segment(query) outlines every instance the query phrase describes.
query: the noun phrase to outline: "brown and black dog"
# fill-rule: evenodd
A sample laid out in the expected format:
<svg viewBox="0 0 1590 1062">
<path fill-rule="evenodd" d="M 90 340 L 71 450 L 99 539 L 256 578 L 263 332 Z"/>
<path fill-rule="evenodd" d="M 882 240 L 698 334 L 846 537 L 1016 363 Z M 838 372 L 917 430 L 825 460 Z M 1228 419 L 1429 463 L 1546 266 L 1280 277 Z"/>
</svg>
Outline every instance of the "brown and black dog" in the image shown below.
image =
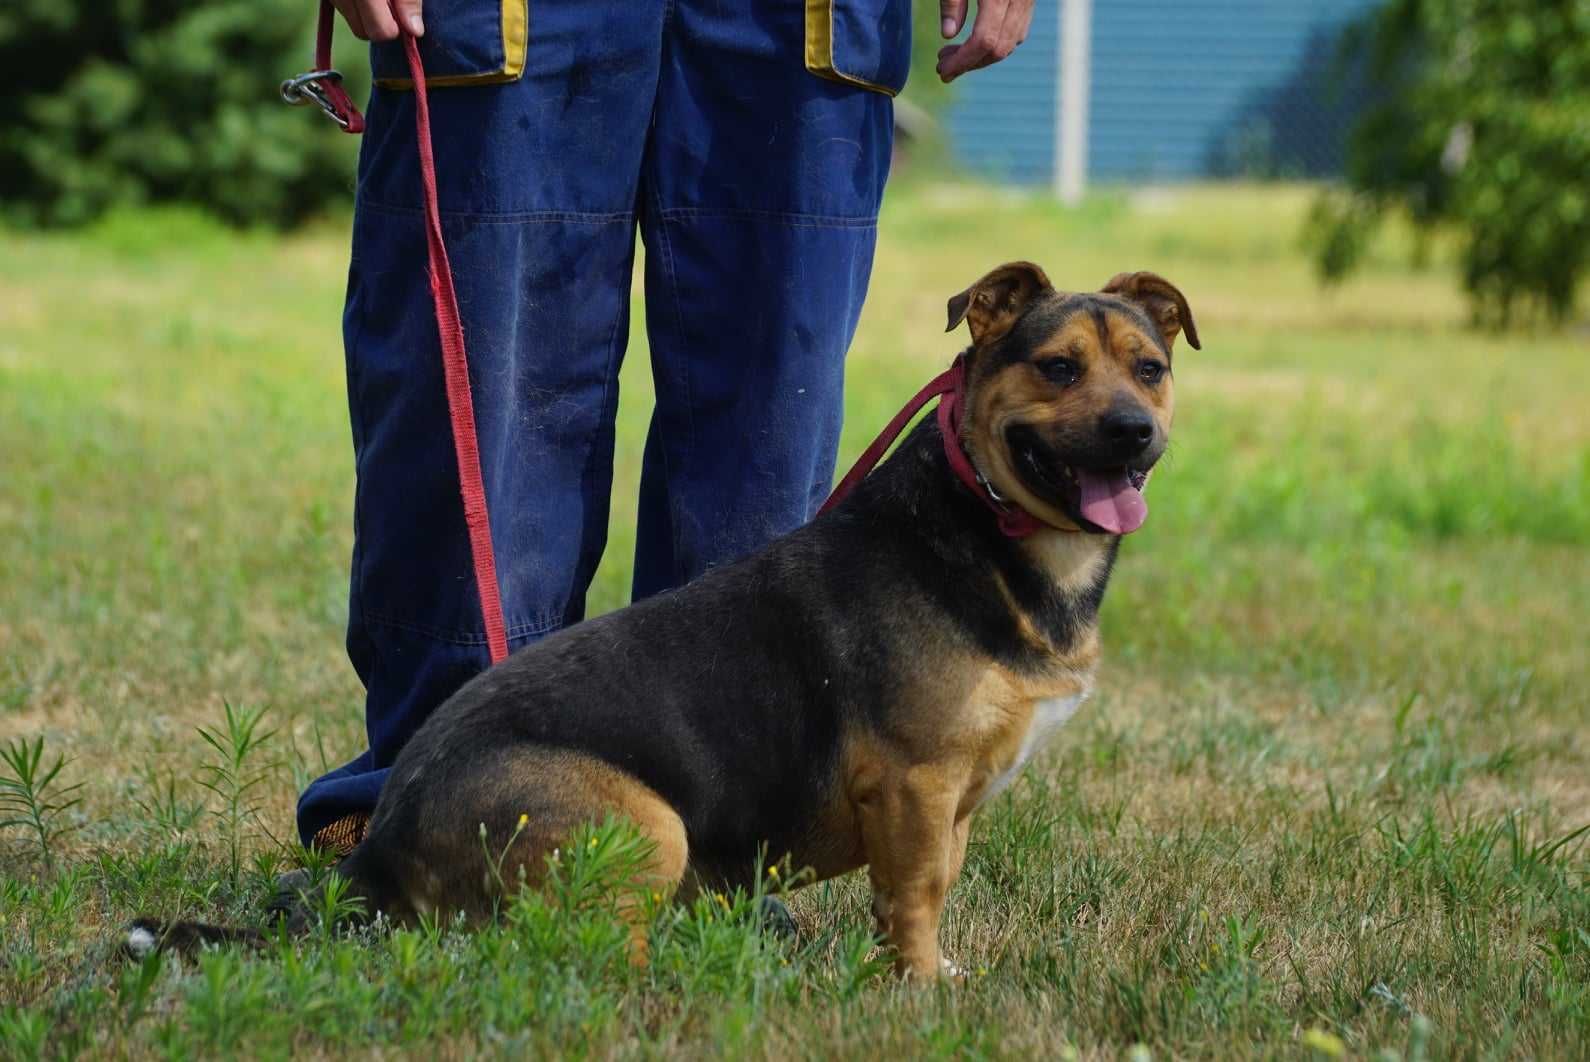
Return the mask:
<svg viewBox="0 0 1590 1062">
<path fill-rule="evenodd" d="M 1192 315 L 1181 292 L 1154 273 L 1119 274 L 1098 293 L 1059 293 L 1035 264 L 1005 264 L 949 301 L 949 326 L 970 325 L 959 443 L 993 496 L 1038 518 L 1044 528 L 1024 538 L 1005 537 L 987 504 L 951 473 L 939 426 L 929 417 L 838 507 L 747 559 L 711 571 L 685 587 L 576 626 L 524 649 L 465 685 L 422 726 L 398 758 L 363 841 L 337 868 L 375 908 L 400 921 L 434 911 L 489 917 L 498 900 L 492 881 L 538 880 L 549 854 L 580 826 L 615 814 L 631 820 L 653 844 L 645 887 L 679 893 L 751 882 L 760 855 L 826 878 L 867 866 L 879 927 L 897 951 L 900 970 L 924 977 L 944 970 L 938 939 L 944 897 L 961 870 L 972 812 L 1005 786 L 1089 692 L 1100 651 L 1096 617 L 1120 540 L 1146 513 L 1140 489 L 1167 444 L 1173 411 L 1172 346 L 1180 333 L 1199 346 Z M 486 875 L 479 825 L 500 850 L 524 820 L 498 876 Z"/>
</svg>

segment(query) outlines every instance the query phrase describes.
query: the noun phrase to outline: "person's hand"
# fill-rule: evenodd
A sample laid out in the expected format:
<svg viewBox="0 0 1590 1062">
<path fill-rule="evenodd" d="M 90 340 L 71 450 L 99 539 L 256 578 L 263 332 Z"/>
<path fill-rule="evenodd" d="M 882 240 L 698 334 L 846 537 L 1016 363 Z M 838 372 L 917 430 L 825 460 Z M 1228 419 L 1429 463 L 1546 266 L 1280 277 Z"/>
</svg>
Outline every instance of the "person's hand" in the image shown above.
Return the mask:
<svg viewBox="0 0 1590 1062">
<path fill-rule="evenodd" d="M 1034 0 L 978 0 L 977 13 L 971 34 L 963 43 L 945 45 L 938 53 L 937 72 L 943 82 L 948 83 L 964 73 L 993 64 L 1009 56 L 1027 37 L 1033 13 Z M 955 37 L 964 26 L 971 0 L 940 0 L 942 36 L 947 39 Z"/>
<path fill-rule="evenodd" d="M 422 0 L 396 0 L 395 5 L 386 0 L 332 0 L 333 5 L 342 15 L 357 38 L 373 41 L 391 41 L 399 35 L 399 24 L 392 13 L 394 7 L 406 30 L 416 37 L 423 36 L 424 29 L 421 17 Z"/>
</svg>

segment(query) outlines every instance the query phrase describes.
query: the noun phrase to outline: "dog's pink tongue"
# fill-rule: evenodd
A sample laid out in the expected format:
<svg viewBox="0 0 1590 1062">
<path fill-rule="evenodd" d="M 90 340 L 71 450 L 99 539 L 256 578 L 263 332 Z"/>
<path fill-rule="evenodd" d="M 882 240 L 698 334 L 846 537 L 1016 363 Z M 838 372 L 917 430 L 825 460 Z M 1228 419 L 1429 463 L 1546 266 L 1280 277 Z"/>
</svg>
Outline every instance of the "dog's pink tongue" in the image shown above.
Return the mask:
<svg viewBox="0 0 1590 1062">
<path fill-rule="evenodd" d="M 1076 469 L 1075 474 L 1079 483 L 1081 495 L 1080 504 L 1081 513 L 1087 520 L 1109 532 L 1126 534 L 1137 530 L 1146 520 L 1147 506 L 1141 492 L 1132 486 L 1126 472 L 1101 473 Z"/>
</svg>

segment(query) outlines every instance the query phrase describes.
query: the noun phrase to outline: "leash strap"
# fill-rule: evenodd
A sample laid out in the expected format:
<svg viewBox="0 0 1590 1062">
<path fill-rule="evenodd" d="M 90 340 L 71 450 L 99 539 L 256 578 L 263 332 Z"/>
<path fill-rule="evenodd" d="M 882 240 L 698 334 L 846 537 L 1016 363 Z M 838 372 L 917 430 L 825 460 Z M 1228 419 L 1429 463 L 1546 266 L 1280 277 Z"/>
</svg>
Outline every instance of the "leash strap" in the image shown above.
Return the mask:
<svg viewBox="0 0 1590 1062">
<path fill-rule="evenodd" d="M 361 133 L 365 127 L 364 118 L 341 85 L 341 77 L 337 76 L 325 78 L 322 89 L 331 105 L 327 111 L 347 133 L 354 134 Z M 315 65 L 317 71 L 332 72 L 332 40 L 334 25 L 334 11 L 329 0 L 321 0 L 316 38 Z"/>
<path fill-rule="evenodd" d="M 507 640 L 481 467 L 463 330 L 454 282 L 441 227 L 425 73 L 416 39 L 398 21 L 414 89 L 418 154 L 423 193 L 429 277 L 442 356 L 445 386 L 464 514 L 490 658 L 494 665 L 507 657 Z M 350 134 L 363 131 L 364 119 L 340 84 L 340 75 L 330 67 L 335 14 L 330 0 L 320 0 L 314 70 L 283 83 L 282 97 L 291 103 L 317 103 Z"/>
<path fill-rule="evenodd" d="M 459 470 L 461 494 L 491 662 L 497 664 L 507 656 L 507 642 L 480 460 L 463 330 L 452 273 L 445 246 L 440 219 L 426 81 L 417 40 L 405 30 L 401 32 L 414 89 L 418 150 L 423 190 L 430 283 L 440 341 L 454 446 Z"/>
<path fill-rule="evenodd" d="M 951 367 L 934 378 L 909 400 L 868 447 L 818 510 L 819 516 L 831 510 L 848 496 L 873 469 L 908 423 L 926 403 L 935 397 L 951 393 L 960 387 L 964 378 L 963 359 L 957 358 Z"/>
<path fill-rule="evenodd" d="M 290 105 L 317 105 L 347 133 L 356 134 L 364 132 L 365 120 L 341 85 L 342 74 L 331 66 L 331 49 L 334 26 L 334 11 L 330 0 L 320 0 L 313 69 L 286 80 L 280 87 L 282 99 Z"/>
<path fill-rule="evenodd" d="M 829 511 L 845 499 L 875 467 L 905 427 L 923 406 L 934 397 L 941 397 L 936 413 L 946 459 L 957 478 L 995 514 L 1001 531 L 1009 538 L 1027 537 L 1047 525 L 1021 508 L 999 500 L 972 465 L 958 439 L 965 382 L 965 359 L 958 355 L 951 366 L 934 378 L 907 402 L 860 457 L 819 509 L 819 516 Z"/>
</svg>

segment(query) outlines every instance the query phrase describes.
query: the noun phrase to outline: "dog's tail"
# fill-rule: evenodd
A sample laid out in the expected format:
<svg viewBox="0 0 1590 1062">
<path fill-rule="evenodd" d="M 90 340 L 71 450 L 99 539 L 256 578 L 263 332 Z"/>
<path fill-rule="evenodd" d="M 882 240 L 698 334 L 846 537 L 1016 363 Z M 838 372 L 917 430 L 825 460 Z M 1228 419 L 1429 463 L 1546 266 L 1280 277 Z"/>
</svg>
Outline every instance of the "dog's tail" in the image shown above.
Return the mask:
<svg viewBox="0 0 1590 1062">
<path fill-rule="evenodd" d="M 152 953 L 168 951 L 190 956 L 206 946 L 238 944 L 253 948 L 263 947 L 271 938 L 265 933 L 256 929 L 226 927 L 191 921 L 162 922 L 147 918 L 138 918 L 126 927 L 120 949 L 123 956 L 140 961 Z"/>
<path fill-rule="evenodd" d="M 257 950 L 280 938 L 281 933 L 294 938 L 308 933 L 316 923 L 313 894 L 326 885 L 304 868 L 279 877 L 276 894 L 264 905 L 265 928 L 230 927 L 192 921 L 166 921 L 140 916 L 124 928 L 119 950 L 123 955 L 138 961 L 155 952 L 170 952 L 190 956 L 208 946 L 238 945 Z M 338 923 L 366 923 L 375 907 L 372 892 L 364 880 L 367 876 L 361 848 L 339 862 L 334 871 L 344 882 L 344 902 L 353 901 L 335 917 Z"/>
</svg>

